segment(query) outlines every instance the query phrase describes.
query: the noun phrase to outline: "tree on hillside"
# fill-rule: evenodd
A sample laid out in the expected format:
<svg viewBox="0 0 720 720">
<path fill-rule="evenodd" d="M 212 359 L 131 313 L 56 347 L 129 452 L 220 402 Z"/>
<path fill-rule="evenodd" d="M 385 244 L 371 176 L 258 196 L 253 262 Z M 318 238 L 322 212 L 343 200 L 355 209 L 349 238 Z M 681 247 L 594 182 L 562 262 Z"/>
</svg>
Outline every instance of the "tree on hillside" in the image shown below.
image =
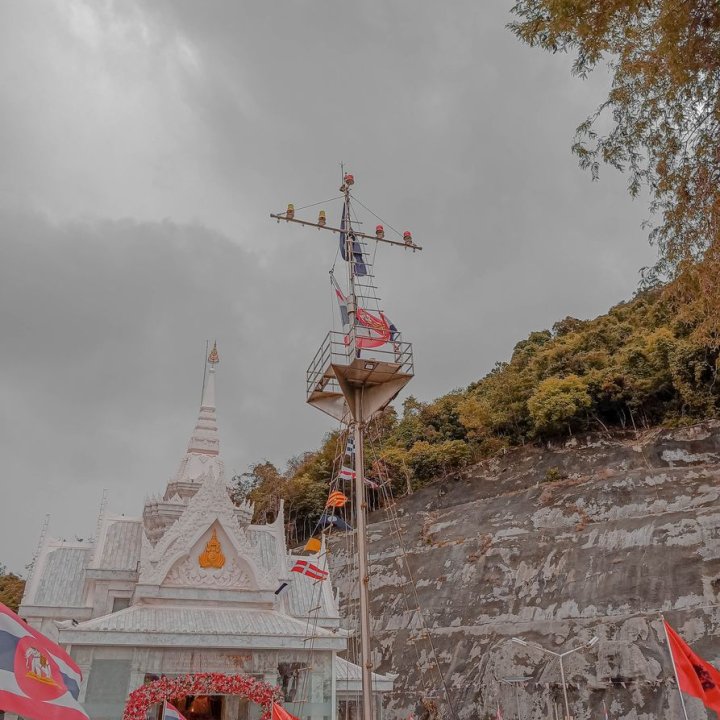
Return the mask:
<svg viewBox="0 0 720 720">
<path fill-rule="evenodd" d="M 368 505 L 373 508 L 394 496 L 408 494 L 437 479 L 452 476 L 467 465 L 537 439 L 547 440 L 590 429 L 634 431 L 659 425 L 684 425 L 720 415 L 720 349 L 696 333 L 661 288 L 640 292 L 633 300 L 616 305 L 607 313 L 591 320 L 565 319 L 518 342 L 508 362 L 499 363 L 480 380 L 428 402 L 407 397 L 401 417 L 388 410 L 370 424 L 365 443 L 365 475 L 382 484 L 382 492 L 371 492 Z M 327 434 L 320 447 L 291 459 L 283 473 L 267 462 L 252 466 L 250 472 L 236 480 L 240 496 L 256 502 L 256 520 L 274 519 L 279 499 L 284 499 L 289 542 L 300 544 L 314 531 L 324 507 L 334 474 L 343 459 L 347 435 L 345 430 Z"/>
<path fill-rule="evenodd" d="M 634 196 L 646 187 L 651 199 L 651 211 L 659 217 L 650 235 L 661 253 L 657 271 L 671 278 L 692 270 L 698 260 L 705 258 L 704 272 L 717 276 L 720 265 L 720 54 L 720 3 L 714 0 L 519 0 L 511 10 L 518 19 L 509 26 L 523 42 L 554 52 L 574 53 L 573 72 L 583 78 L 599 65 L 608 66 L 613 77 L 610 93 L 591 116 L 578 127 L 574 148 L 581 165 L 597 177 L 602 162 L 629 173 L 629 192 Z M 694 278 L 693 290 L 698 293 L 718 291 L 701 276 Z"/>
<path fill-rule="evenodd" d="M 528 402 L 528 408 L 537 432 L 541 434 L 546 433 L 557 433 L 566 428 L 570 431 L 574 421 L 581 417 L 582 412 L 588 409 L 592 405 L 592 400 L 589 394 L 586 381 L 574 374 L 564 378 L 551 377 L 544 380 L 540 383 Z"/>
<path fill-rule="evenodd" d="M 232 481 L 231 496 L 234 502 L 238 504 L 247 499 L 254 503 L 256 521 L 271 519 L 277 510 L 279 501 L 283 495 L 286 479 L 277 469 L 274 464 L 266 460 L 266 461 L 252 465 L 248 472 L 233 477 Z"/>
<path fill-rule="evenodd" d="M 25 584 L 25 580 L 13 573 L 7 571 L 6 566 L 0 563 L 0 602 L 8 607 L 15 612 L 17 612 L 24 592 Z"/>
</svg>

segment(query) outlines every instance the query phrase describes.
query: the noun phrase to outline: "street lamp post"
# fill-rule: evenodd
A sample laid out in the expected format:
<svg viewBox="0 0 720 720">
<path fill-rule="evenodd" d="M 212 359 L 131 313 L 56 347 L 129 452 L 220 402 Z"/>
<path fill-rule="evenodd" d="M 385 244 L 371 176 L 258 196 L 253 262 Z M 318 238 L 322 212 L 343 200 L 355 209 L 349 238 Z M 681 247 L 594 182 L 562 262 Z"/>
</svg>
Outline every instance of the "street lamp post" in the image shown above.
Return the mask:
<svg viewBox="0 0 720 720">
<path fill-rule="evenodd" d="M 563 661 L 565 657 L 577 651 L 593 647 L 598 641 L 598 637 L 594 636 L 590 641 L 563 653 L 557 653 L 551 650 L 547 649 L 536 643 L 516 637 L 511 638 L 511 641 L 525 647 L 529 647 L 534 648 L 552 656 L 558 658 L 559 662 L 564 703 L 565 707 L 565 720 L 571 720 L 564 669 L 564 665 Z"/>
<path fill-rule="evenodd" d="M 501 682 L 511 686 L 515 686 L 517 720 L 521 720 L 520 713 L 519 686 L 532 679 L 532 677 L 518 676 L 511 676 L 509 677 L 500 678 L 500 683 Z"/>
</svg>

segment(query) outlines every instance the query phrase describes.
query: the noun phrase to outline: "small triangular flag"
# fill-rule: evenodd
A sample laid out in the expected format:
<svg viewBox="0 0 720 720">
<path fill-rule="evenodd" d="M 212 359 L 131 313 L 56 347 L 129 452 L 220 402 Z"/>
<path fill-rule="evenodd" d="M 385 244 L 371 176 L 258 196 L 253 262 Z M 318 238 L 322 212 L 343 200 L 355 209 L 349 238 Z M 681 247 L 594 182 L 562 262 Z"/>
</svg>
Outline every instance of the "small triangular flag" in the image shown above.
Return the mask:
<svg viewBox="0 0 720 720">
<path fill-rule="evenodd" d="M 307 542 L 304 548 L 306 552 L 311 552 L 315 553 L 321 551 L 321 541 L 316 538 L 310 538 Z"/>
<path fill-rule="evenodd" d="M 271 720 L 298 720 L 298 718 L 290 713 L 277 703 L 273 702 L 271 709 Z"/>
</svg>

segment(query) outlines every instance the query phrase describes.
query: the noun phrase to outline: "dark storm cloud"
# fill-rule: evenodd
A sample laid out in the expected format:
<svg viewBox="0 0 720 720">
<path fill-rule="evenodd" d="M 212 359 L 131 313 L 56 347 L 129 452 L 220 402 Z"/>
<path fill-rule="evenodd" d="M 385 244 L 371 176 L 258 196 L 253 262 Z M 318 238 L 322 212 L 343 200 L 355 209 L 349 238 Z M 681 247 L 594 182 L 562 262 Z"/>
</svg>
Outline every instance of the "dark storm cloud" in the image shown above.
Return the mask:
<svg viewBox="0 0 720 720">
<path fill-rule="evenodd" d="M 51 535 L 92 534 L 102 488 L 109 488 L 110 508 L 138 514 L 145 494 L 160 491 L 176 466 L 196 415 L 205 338 L 218 338 L 222 358 L 217 391 L 223 449 L 230 472 L 267 457 L 281 464 L 291 455 L 317 445 L 330 422 L 304 405 L 304 369 L 331 322 L 332 301 L 326 280 L 335 245 L 318 234 L 269 222 L 267 213 L 294 201 L 298 206 L 337 195 L 340 159 L 356 174 L 358 197 L 399 230 L 410 228 L 425 252 L 413 255 L 382 247 L 378 252 L 378 280 L 386 310 L 415 346 L 417 375 L 409 390 L 425 399 L 473 381 L 510 353 L 515 341 L 567 315 L 591 317 L 634 292 L 639 267 L 653 260 L 640 224 L 645 209 L 627 198 L 622 177 L 608 172 L 594 185 L 568 152 L 574 128 L 603 97 L 606 78 L 571 79 L 568 60 L 524 48 L 505 29 L 510 3 L 392 1 L 355 3 L 111 2 L 10 0 L 2 5 L 0 28 L 0 292 L 3 485 L 14 497 L 0 509 L 0 559 L 19 569 L 29 558 L 44 512 L 52 511 Z"/>
<path fill-rule="evenodd" d="M 10 543 L 20 528 L 27 530 L 29 544 L 44 512 L 52 512 L 52 526 L 59 535 L 90 534 L 103 487 L 108 489 L 113 509 L 136 515 L 146 494 L 161 491 L 180 459 L 198 412 L 206 338 L 218 337 L 222 361 L 218 373 L 219 413 L 224 453 L 229 473 L 244 469 L 247 462 L 313 444 L 321 436 L 324 424 L 309 411 L 300 424 L 286 412 L 291 407 L 303 410 L 303 366 L 291 359 L 300 334 L 309 328 L 301 316 L 289 326 L 290 309 L 283 300 L 281 283 L 250 254 L 204 226 L 116 221 L 51 224 L 38 215 L 6 214 L 3 220 L 3 262 L 0 266 L 0 325 L 4 332 L 0 352 L 4 472 L 5 487 L 11 488 L 14 501 L 1 504 L 4 560 L 26 557 L 27 545 Z"/>
</svg>

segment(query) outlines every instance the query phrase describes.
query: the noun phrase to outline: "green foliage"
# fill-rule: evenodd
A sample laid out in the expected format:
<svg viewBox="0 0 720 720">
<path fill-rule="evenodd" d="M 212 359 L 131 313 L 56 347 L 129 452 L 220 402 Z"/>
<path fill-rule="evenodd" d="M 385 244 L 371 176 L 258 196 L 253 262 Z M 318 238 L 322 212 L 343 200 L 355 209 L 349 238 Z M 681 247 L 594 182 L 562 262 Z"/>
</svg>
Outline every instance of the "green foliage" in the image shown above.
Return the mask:
<svg viewBox="0 0 720 720">
<path fill-rule="evenodd" d="M 676 425 L 716 416 L 720 404 L 719 355 L 717 346 L 698 335 L 686 315 L 679 314 L 661 290 L 652 290 L 613 308 L 606 314 L 587 322 L 568 317 L 556 323 L 551 331 L 534 332 L 515 346 L 510 362 L 498 363 L 487 375 L 464 390 L 455 390 L 427 404 L 411 396 L 405 400 L 401 418 L 390 408 L 371 423 L 366 437 L 366 476 L 389 483 L 394 495 L 411 493 L 436 478 L 452 475 L 467 465 L 513 445 L 565 437 L 576 431 L 646 428 L 657 424 Z M 256 505 L 257 516 L 273 517 L 280 497 L 285 500 L 288 520 L 296 526 L 299 540 L 309 533 L 323 510 L 334 465 L 341 445 L 338 433 L 330 433 L 319 449 L 294 458 L 282 474 L 270 463 L 257 464 L 235 482 Z M 546 481 L 560 479 L 560 470 L 550 469 Z M 371 495 L 371 503 L 379 502 L 380 494 Z"/>
<path fill-rule="evenodd" d="M 549 483 L 567 479 L 567 474 L 557 467 L 549 467 L 546 471 L 543 481 Z"/>
<path fill-rule="evenodd" d="M 25 584 L 25 580 L 13 573 L 8 573 L 4 565 L 0 565 L 0 602 L 8 607 L 15 612 L 17 612 L 24 592 Z"/>
<path fill-rule="evenodd" d="M 528 412 L 537 432 L 559 432 L 566 427 L 570 429 L 572 424 L 580 419 L 583 411 L 590 407 L 592 403 L 587 382 L 576 375 L 572 374 L 564 378 L 550 377 L 541 381 L 532 395 L 528 400 Z"/>
<path fill-rule="evenodd" d="M 578 129 L 574 148 L 581 165 L 597 177 L 601 162 L 628 173 L 628 189 L 634 197 L 644 186 L 649 193 L 653 217 L 659 219 L 650 236 L 661 252 L 658 269 L 666 277 L 680 274 L 710 251 L 715 256 L 720 246 L 720 154 L 716 151 L 720 142 L 720 8 L 714 0 L 517 0 L 512 10 L 517 19 L 509 27 L 523 42 L 553 52 L 574 53 L 573 73 L 585 78 L 597 66 L 608 68 L 613 80 L 607 97 Z M 700 285 L 697 289 L 703 294 L 713 288 Z"/>
<path fill-rule="evenodd" d="M 413 444 L 407 453 L 407 462 L 413 472 L 414 477 L 421 485 L 434 478 L 446 475 L 468 464 L 473 455 L 467 443 L 461 440 L 447 440 L 437 443 L 431 443 L 423 439 Z"/>
</svg>

